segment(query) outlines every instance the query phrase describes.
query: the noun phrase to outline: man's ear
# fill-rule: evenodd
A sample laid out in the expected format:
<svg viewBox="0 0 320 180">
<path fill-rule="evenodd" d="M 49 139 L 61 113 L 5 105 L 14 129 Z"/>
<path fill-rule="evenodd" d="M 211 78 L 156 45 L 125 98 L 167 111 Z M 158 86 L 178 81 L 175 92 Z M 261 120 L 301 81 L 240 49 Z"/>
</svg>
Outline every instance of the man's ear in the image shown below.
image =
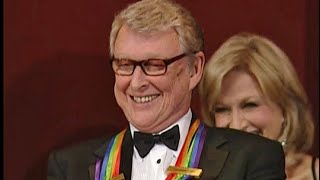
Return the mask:
<svg viewBox="0 0 320 180">
<path fill-rule="evenodd" d="M 200 81 L 202 76 L 205 62 L 205 56 L 203 52 L 201 50 L 194 55 L 194 63 L 193 63 L 191 68 L 192 68 L 190 72 L 190 79 L 189 90 L 193 90 L 197 85 Z"/>
</svg>

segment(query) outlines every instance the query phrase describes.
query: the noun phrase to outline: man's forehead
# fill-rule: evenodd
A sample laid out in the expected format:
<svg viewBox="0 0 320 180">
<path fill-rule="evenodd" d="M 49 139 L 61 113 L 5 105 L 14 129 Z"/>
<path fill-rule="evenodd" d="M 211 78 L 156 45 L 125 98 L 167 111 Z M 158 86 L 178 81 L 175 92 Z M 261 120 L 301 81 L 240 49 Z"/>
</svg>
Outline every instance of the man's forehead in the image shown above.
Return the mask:
<svg viewBox="0 0 320 180">
<path fill-rule="evenodd" d="M 128 56 L 136 56 L 131 58 L 139 59 L 144 58 L 166 58 L 166 56 L 170 57 L 175 54 L 181 52 L 180 44 L 176 32 L 172 29 L 166 31 L 154 32 L 139 32 L 127 26 L 123 26 L 120 30 L 116 39 L 114 49 L 114 56 L 118 58 L 122 57 L 123 58 L 130 58 Z"/>
</svg>

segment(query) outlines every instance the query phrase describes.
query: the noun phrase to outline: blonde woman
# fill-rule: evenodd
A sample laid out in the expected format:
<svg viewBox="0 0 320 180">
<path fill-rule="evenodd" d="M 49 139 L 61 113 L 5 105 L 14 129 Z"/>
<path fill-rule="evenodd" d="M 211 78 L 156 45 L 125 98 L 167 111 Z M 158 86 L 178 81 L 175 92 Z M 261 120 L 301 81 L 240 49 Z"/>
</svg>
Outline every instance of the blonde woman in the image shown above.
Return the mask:
<svg viewBox="0 0 320 180">
<path fill-rule="evenodd" d="M 258 35 L 247 33 L 240 33 L 229 38 L 213 55 L 206 65 L 202 81 L 200 82 L 199 91 L 201 97 L 203 118 L 211 126 L 223 127 L 237 129 L 257 134 L 280 142 L 283 146 L 286 156 L 286 169 L 287 179 L 319 179 L 319 159 L 311 156 L 306 153 L 312 146 L 314 131 L 314 127 L 309 103 L 305 92 L 300 82 L 293 66 L 287 56 L 278 46 L 268 39 Z"/>
</svg>

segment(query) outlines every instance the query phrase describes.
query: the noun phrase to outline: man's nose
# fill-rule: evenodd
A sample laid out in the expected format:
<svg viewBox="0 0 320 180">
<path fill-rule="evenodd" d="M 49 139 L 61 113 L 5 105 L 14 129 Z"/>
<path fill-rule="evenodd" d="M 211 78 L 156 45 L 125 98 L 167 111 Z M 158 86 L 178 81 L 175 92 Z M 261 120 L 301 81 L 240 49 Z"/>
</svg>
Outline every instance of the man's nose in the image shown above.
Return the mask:
<svg viewBox="0 0 320 180">
<path fill-rule="evenodd" d="M 132 88 L 136 89 L 140 89 L 144 87 L 147 87 L 148 82 L 146 78 L 147 76 L 143 71 L 141 67 L 140 66 L 136 66 L 132 75 L 130 76 L 132 77 L 130 85 L 132 86 Z"/>
</svg>

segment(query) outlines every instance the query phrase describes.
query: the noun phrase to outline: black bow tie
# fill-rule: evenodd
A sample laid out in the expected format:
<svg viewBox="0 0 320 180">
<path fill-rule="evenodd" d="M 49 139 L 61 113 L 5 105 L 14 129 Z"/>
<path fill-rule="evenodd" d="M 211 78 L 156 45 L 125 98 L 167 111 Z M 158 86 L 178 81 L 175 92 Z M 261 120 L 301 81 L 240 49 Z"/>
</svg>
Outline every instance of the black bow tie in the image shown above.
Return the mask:
<svg viewBox="0 0 320 180">
<path fill-rule="evenodd" d="M 177 150 L 180 138 L 179 127 L 177 124 L 176 126 L 175 126 L 169 130 L 159 135 L 154 135 L 146 133 L 136 132 L 134 132 L 134 138 L 133 138 L 135 146 L 138 151 L 140 157 L 144 158 L 150 151 L 156 143 L 162 143 L 166 145 L 169 148 L 173 150 Z"/>
</svg>

